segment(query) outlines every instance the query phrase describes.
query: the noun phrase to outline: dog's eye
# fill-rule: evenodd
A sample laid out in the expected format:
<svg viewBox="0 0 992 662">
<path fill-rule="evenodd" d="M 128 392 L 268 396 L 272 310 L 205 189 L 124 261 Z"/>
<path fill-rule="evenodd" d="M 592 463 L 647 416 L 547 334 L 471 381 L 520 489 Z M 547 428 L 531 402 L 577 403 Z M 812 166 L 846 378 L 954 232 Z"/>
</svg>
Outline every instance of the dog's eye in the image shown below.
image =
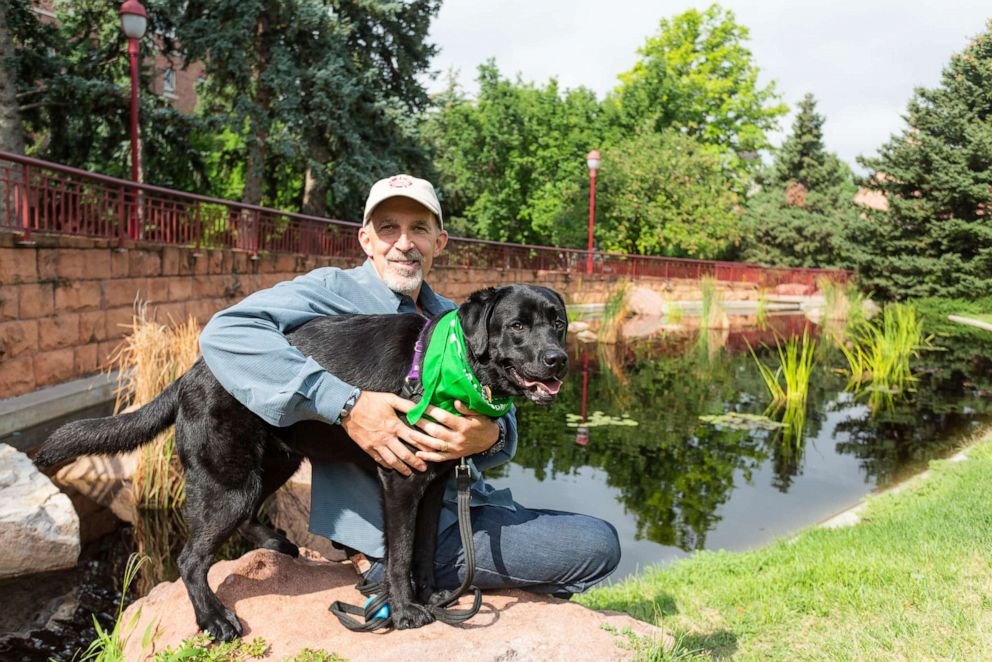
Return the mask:
<svg viewBox="0 0 992 662">
<path fill-rule="evenodd" d="M 515 331 L 524 331 L 524 324 L 518 321 L 515 321 L 510 323 L 510 328 Z"/>
<path fill-rule="evenodd" d="M 564 321 L 560 319 L 556 319 L 554 323 L 554 328 L 559 331 L 563 330 L 566 326 Z"/>
</svg>

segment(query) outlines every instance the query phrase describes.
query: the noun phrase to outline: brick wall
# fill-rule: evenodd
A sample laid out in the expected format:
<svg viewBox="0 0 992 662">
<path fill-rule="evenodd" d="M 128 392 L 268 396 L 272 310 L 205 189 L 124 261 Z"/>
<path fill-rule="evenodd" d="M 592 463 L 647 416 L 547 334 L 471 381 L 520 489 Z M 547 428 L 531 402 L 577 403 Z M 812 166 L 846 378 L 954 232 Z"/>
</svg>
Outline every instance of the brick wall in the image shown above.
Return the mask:
<svg viewBox="0 0 992 662">
<path fill-rule="evenodd" d="M 34 245 L 18 245 L 14 234 L 0 232 L 0 398 L 16 396 L 49 385 L 98 372 L 128 329 L 136 297 L 146 302 L 158 321 L 184 321 L 190 314 L 202 325 L 217 311 L 233 304 L 246 295 L 321 266 L 354 267 L 356 260 L 267 254 L 254 261 L 243 251 L 193 249 L 174 246 L 144 246 L 116 251 L 114 241 L 35 235 Z M 565 273 L 531 270 L 447 269 L 438 267 L 431 276 L 431 285 L 440 293 L 459 302 L 476 289 L 513 282 L 544 284 L 559 290 L 570 304 L 604 302 L 616 282 L 602 277 L 575 277 Z M 698 285 L 690 281 L 641 281 L 637 285 L 654 288 L 667 300 L 698 298 Z M 723 299 L 750 299 L 757 293 L 753 286 L 725 283 Z"/>
</svg>

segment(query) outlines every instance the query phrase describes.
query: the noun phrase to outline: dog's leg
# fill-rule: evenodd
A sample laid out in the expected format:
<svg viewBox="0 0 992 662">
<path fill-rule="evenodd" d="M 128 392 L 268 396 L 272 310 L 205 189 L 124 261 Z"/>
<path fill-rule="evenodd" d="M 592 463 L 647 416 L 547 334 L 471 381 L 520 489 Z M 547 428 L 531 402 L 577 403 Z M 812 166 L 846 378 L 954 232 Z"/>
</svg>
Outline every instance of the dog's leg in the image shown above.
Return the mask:
<svg viewBox="0 0 992 662">
<path fill-rule="evenodd" d="M 431 605 L 443 604 L 450 596 L 452 591 L 435 592 L 434 564 L 436 548 L 438 521 L 443 500 L 448 474 L 443 474 L 434 480 L 426 491 L 421 501 L 417 515 L 414 558 L 414 579 L 417 597 L 420 604 Z"/>
<path fill-rule="evenodd" d="M 194 609 L 197 625 L 217 641 L 228 641 L 241 635 L 242 627 L 234 612 L 226 608 L 208 585 L 207 574 L 217 550 L 235 531 L 240 523 L 250 516 L 260 485 L 259 480 L 246 480 L 239 489 L 230 489 L 213 480 L 207 470 L 201 467 L 196 471 L 187 471 L 187 490 L 185 514 L 189 529 L 189 537 L 178 559 L 179 570 Z"/>
<path fill-rule="evenodd" d="M 411 575 L 417 514 L 420 501 L 435 475 L 432 469 L 406 477 L 394 471 L 380 468 L 379 473 L 383 488 L 383 507 L 386 549 L 386 577 L 394 626 L 398 629 L 417 628 L 432 622 L 433 617 L 424 607 L 414 601 L 412 576 Z"/>
<path fill-rule="evenodd" d="M 259 511 L 267 499 L 294 474 L 302 462 L 302 456 L 279 450 L 272 452 L 266 452 L 263 458 L 262 490 L 256 502 L 253 506 L 251 518 L 239 526 L 238 532 L 255 547 L 269 549 L 291 556 L 295 558 L 299 556 L 299 548 L 288 539 L 283 532 L 275 530 L 259 521 Z"/>
</svg>

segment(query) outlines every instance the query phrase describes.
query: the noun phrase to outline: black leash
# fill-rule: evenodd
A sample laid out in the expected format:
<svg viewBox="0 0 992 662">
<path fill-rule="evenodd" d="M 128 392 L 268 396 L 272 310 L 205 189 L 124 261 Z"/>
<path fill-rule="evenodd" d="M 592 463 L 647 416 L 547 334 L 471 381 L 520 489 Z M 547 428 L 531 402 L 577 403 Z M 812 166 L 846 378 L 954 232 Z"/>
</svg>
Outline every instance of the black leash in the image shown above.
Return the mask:
<svg viewBox="0 0 992 662">
<path fill-rule="evenodd" d="M 481 608 L 482 600 L 481 591 L 476 587 L 472 587 L 476 566 L 475 552 L 470 518 L 471 484 L 471 473 L 467 462 L 464 457 L 456 468 L 458 525 L 465 558 L 465 576 L 457 591 L 441 605 L 423 605 L 434 620 L 453 625 L 464 622 L 476 615 Z M 364 596 L 374 596 L 363 608 L 338 601 L 330 605 L 329 609 L 349 631 L 370 632 L 393 626 L 391 611 L 384 617 L 376 616 L 384 606 L 388 606 L 389 594 L 385 581 L 369 582 L 363 579 L 355 586 Z M 454 603 L 471 588 L 475 592 L 472 606 L 464 610 L 449 609 L 448 606 Z M 352 616 L 363 617 L 364 621 L 358 620 Z"/>
</svg>

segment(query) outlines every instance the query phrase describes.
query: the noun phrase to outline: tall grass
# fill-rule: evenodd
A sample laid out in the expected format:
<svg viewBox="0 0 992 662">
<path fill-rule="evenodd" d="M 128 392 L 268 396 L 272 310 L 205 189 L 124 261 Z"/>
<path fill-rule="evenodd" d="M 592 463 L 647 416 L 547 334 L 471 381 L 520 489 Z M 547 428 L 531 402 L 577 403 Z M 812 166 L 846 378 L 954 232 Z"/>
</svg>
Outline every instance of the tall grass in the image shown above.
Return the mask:
<svg viewBox="0 0 992 662">
<path fill-rule="evenodd" d="M 809 336 L 809 331 L 805 329 L 801 338 L 792 337 L 784 342 L 779 341 L 775 344 L 779 362 L 775 370 L 761 361 L 749 345 L 749 349 L 759 369 L 761 375 L 774 403 L 781 404 L 791 401 L 806 402 L 810 377 L 814 363 L 814 356 L 817 342 Z"/>
<path fill-rule="evenodd" d="M 924 338 L 923 324 L 914 307 L 910 304 L 894 303 L 884 307 L 881 323 L 863 322 L 855 329 L 851 346 L 841 344 L 841 349 L 848 363 L 849 373 L 848 391 L 869 392 L 869 403 L 873 408 L 892 403 L 893 395 L 911 390 L 916 379 L 911 370 L 911 359 L 929 344 L 929 338 Z"/>
<path fill-rule="evenodd" d="M 114 625 L 111 631 L 105 631 L 94 615 L 93 620 L 97 637 L 82 653 L 81 662 L 125 662 L 124 647 L 131 631 L 140 618 L 140 608 L 135 614 L 127 625 L 123 625 L 122 618 L 125 602 L 124 598 L 141 567 L 149 558 L 139 554 L 131 554 L 126 565 L 121 592 L 121 597 Z M 150 632 L 145 632 L 145 640 L 150 636 Z"/>
<path fill-rule="evenodd" d="M 144 405 L 153 399 L 167 386 L 192 366 L 198 356 L 199 326 L 191 316 L 182 324 L 169 327 L 148 318 L 147 302 L 136 302 L 129 333 L 109 358 L 110 369 L 119 369 L 115 411 Z M 185 486 L 175 452 L 174 432 L 171 428 L 142 449 L 142 455 L 132 480 L 135 495 L 141 508 L 168 508 L 183 503 Z"/>
<path fill-rule="evenodd" d="M 599 342 L 614 344 L 620 340 L 622 326 L 627 316 L 628 310 L 629 283 L 621 282 L 611 290 L 604 305 L 603 315 L 598 334 Z"/>
<path fill-rule="evenodd" d="M 810 380 L 815 362 L 816 340 L 810 337 L 808 330 L 804 329 L 802 338 L 793 337 L 783 342 L 779 340 L 776 344 L 778 366 L 774 370 L 759 359 L 751 346 L 748 347 L 772 399 L 771 403 L 764 415 L 777 419 L 784 424 L 782 430 L 783 440 L 789 447 L 798 445 L 803 440 L 806 418 L 806 406 Z"/>
<path fill-rule="evenodd" d="M 768 299 L 766 293 L 762 290 L 756 302 L 755 317 L 756 315 L 756 326 L 760 329 L 766 329 L 768 326 Z"/>
<path fill-rule="evenodd" d="M 718 312 L 722 310 L 720 292 L 715 279 L 711 277 L 704 277 L 700 282 L 701 298 L 700 329 L 706 329 L 711 328 L 719 321 Z"/>
</svg>

